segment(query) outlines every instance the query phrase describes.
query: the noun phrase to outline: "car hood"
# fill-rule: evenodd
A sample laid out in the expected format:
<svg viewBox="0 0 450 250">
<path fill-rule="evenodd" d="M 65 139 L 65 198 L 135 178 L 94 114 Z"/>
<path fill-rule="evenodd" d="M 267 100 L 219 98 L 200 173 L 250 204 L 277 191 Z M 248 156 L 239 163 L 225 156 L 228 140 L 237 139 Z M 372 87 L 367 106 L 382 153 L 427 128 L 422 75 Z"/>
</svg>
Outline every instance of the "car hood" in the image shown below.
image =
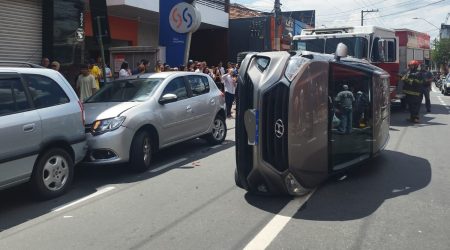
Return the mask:
<svg viewBox="0 0 450 250">
<path fill-rule="evenodd" d="M 92 124 L 95 120 L 99 120 L 111 118 L 119 116 L 122 113 L 140 104 L 136 102 L 124 102 L 120 103 L 114 102 L 105 102 L 101 103 L 84 103 L 85 116 L 85 120 L 86 124 Z"/>
</svg>

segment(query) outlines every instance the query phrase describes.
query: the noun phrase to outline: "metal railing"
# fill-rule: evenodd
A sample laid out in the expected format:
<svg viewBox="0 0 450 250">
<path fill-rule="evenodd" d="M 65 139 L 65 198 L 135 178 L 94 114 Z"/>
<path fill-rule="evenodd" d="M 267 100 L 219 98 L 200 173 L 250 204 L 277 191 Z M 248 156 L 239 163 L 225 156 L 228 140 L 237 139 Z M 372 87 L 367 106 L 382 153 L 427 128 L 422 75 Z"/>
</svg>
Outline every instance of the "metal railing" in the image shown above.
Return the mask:
<svg viewBox="0 0 450 250">
<path fill-rule="evenodd" d="M 229 13 L 230 0 L 197 0 L 195 4 L 199 4 L 223 11 L 227 13 Z"/>
</svg>

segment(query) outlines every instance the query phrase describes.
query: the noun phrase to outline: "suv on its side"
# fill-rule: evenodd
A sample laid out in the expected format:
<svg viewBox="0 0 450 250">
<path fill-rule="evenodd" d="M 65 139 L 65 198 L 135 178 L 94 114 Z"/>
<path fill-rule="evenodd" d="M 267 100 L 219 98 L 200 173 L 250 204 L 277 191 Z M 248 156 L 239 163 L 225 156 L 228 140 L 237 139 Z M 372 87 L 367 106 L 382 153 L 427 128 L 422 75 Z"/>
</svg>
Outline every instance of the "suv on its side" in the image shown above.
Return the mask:
<svg viewBox="0 0 450 250">
<path fill-rule="evenodd" d="M 67 190 L 71 183 L 74 175 L 74 165 L 84 158 L 87 148 L 84 130 L 84 114 L 81 103 L 71 86 L 61 74 L 54 70 L 41 68 L 37 65 L 17 63 L 18 67 L 12 67 L 8 62 L 0 62 L 0 190 L 26 182 L 30 183 L 31 189 L 39 198 L 48 199 L 61 195 Z M 9 67 L 4 67 L 5 63 Z"/>
</svg>

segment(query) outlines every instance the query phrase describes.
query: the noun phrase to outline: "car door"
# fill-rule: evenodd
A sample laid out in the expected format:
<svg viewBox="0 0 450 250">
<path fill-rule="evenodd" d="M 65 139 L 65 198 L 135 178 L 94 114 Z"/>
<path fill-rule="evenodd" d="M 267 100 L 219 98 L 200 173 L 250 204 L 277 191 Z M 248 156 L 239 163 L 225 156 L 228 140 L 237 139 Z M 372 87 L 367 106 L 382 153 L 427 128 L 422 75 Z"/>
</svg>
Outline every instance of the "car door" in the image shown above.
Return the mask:
<svg viewBox="0 0 450 250">
<path fill-rule="evenodd" d="M 41 121 L 37 111 L 32 109 L 31 104 L 22 82 L 19 74 L 1 73 L 0 76 L 0 188 L 25 180 L 29 177 L 31 173 L 40 148 L 41 138 Z"/>
<path fill-rule="evenodd" d="M 171 80 L 165 87 L 161 95 L 161 97 L 167 94 L 175 94 L 177 97 L 177 101 L 160 105 L 160 112 L 159 112 L 161 128 L 162 128 L 161 135 L 161 143 L 162 145 L 175 142 L 186 138 L 192 136 L 191 114 L 192 110 L 191 101 L 188 94 L 184 77 L 178 77 Z"/>
<path fill-rule="evenodd" d="M 31 95 L 33 104 L 41 119 L 42 125 L 42 139 L 44 144 L 50 141 L 63 139 L 70 143 L 72 143 L 84 137 L 84 134 L 80 125 L 80 116 L 78 107 L 72 103 L 70 103 L 70 99 L 58 83 L 51 78 L 43 75 L 31 74 L 21 74 Z"/>
<path fill-rule="evenodd" d="M 210 94 L 210 85 L 208 80 L 208 76 L 197 74 L 187 76 L 188 86 L 192 93 L 191 104 L 192 108 L 192 112 L 190 113 L 192 121 L 192 128 L 194 133 L 198 134 L 206 132 L 211 126 L 215 114 L 217 103 L 216 97 Z"/>
</svg>

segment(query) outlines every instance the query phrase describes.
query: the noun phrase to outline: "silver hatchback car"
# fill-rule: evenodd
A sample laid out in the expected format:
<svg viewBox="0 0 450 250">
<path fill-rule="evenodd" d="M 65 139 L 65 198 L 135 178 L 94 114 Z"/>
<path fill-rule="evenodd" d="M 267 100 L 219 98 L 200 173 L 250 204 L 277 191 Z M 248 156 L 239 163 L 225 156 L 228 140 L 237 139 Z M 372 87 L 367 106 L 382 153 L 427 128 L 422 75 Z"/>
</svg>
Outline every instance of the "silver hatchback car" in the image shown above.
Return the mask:
<svg viewBox="0 0 450 250">
<path fill-rule="evenodd" d="M 186 72 L 163 72 L 161 73 L 146 74 L 112 82 L 87 100 L 84 104 L 86 115 L 86 132 L 88 140 L 89 151 L 84 163 L 88 165 L 98 165 L 120 163 L 130 163 L 130 167 L 137 171 L 144 171 L 150 168 L 151 155 L 160 149 L 180 142 L 199 137 L 203 137 L 213 144 L 218 144 L 224 141 L 227 131 L 225 120 L 225 111 L 224 96 L 211 78 L 206 74 Z"/>
<path fill-rule="evenodd" d="M 64 193 L 70 185 L 74 175 L 74 165 L 83 159 L 87 151 L 86 138 L 84 131 L 83 114 L 82 105 L 71 86 L 61 74 L 53 70 L 40 68 L 0 67 L 0 190 L 5 188 L 10 187 L 29 181 L 32 191 L 42 198 L 52 198 Z"/>
</svg>

